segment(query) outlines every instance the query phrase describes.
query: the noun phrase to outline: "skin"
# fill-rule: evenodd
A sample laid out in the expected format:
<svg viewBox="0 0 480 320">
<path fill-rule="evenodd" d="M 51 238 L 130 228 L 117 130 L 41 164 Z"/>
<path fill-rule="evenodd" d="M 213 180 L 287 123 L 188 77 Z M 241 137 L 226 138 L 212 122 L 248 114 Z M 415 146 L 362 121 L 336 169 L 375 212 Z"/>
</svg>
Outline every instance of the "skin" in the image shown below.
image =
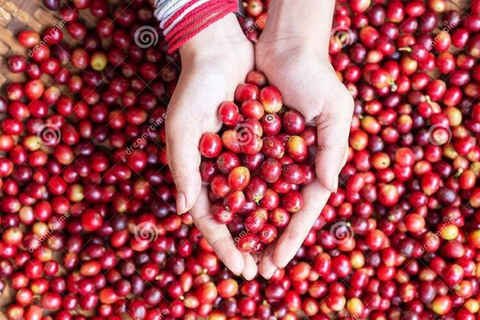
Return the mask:
<svg viewBox="0 0 480 320">
<path fill-rule="evenodd" d="M 183 70 L 168 110 L 166 122 L 167 148 L 171 170 L 177 187 L 177 211 L 181 214 L 189 211 L 199 229 L 228 268 L 236 274 L 241 274 L 247 279 L 252 279 L 258 272 L 266 278 L 270 278 L 278 267 L 283 269 L 296 254 L 332 192 L 337 190 L 338 176 L 347 159 L 349 129 L 353 111 L 353 100 L 349 92 L 339 80 L 327 57 L 335 1 L 315 0 L 302 1 L 272 0 L 270 4 L 269 15 L 265 29 L 255 47 L 246 39 L 235 16 L 231 14 L 212 25 L 185 44 L 180 50 Z M 211 216 L 206 187 L 202 186 L 199 170 L 201 159 L 198 149 L 198 143 L 203 133 L 219 131 L 221 124 L 216 114 L 218 106 L 222 101 L 233 100 L 234 91 L 238 84 L 243 83 L 248 72 L 252 70 L 254 66 L 265 73 L 270 83 L 279 88 L 286 106 L 294 108 L 304 115 L 309 124 L 316 125 L 318 134 L 318 148 L 315 166 L 318 179 L 302 189 L 304 207 L 292 217 L 290 223 L 275 243 L 269 246 L 264 253 L 253 256 L 239 252 L 226 226 L 217 223 Z"/>
</svg>

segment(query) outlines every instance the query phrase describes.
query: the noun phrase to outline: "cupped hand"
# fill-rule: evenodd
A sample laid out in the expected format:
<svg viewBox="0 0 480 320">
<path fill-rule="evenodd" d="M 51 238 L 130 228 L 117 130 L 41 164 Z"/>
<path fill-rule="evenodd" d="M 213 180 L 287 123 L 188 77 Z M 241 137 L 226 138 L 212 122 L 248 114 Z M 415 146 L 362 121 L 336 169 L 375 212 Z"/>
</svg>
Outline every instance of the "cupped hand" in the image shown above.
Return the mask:
<svg viewBox="0 0 480 320">
<path fill-rule="evenodd" d="M 198 229 L 210 244 L 227 267 L 235 274 L 241 274 L 249 280 L 257 274 L 257 267 L 252 255 L 241 253 L 236 247 L 228 228 L 212 219 L 211 207 L 206 188 L 202 183 L 199 170 L 201 158 L 198 148 L 200 137 L 207 132 L 217 132 L 222 126 L 217 114 L 218 106 L 224 101 L 233 100 L 235 90 L 238 84 L 244 82 L 246 74 L 254 68 L 254 53 L 252 44 L 245 38 L 234 14 L 230 14 L 200 33 L 180 48 L 182 71 L 175 91 L 171 99 L 166 118 L 167 152 L 170 166 L 177 190 L 177 211 L 181 214 L 187 212 L 191 214 Z"/>
<path fill-rule="evenodd" d="M 264 72 L 270 83 L 278 88 L 282 94 L 284 104 L 298 111 L 303 114 L 308 123 L 317 127 L 317 139 L 318 147 L 316 153 L 315 169 L 318 179 L 303 188 L 304 206 L 301 210 L 293 215 L 290 222 L 276 243 L 267 248 L 260 262 L 259 271 L 265 278 L 270 278 L 278 267 L 283 268 L 293 258 L 311 229 L 332 192 L 336 192 L 338 184 L 338 176 L 348 157 L 348 139 L 353 110 L 353 100 L 348 90 L 339 80 L 326 55 L 319 52 L 312 47 L 291 41 L 273 40 L 261 37 L 255 49 L 256 68 Z"/>
</svg>

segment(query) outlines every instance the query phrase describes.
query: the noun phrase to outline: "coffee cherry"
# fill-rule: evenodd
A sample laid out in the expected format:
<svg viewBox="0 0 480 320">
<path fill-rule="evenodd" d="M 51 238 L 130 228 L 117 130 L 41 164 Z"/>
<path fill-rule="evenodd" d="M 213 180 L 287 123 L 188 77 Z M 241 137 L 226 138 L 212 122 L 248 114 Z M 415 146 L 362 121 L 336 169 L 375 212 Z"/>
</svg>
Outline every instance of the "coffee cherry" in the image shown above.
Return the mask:
<svg viewBox="0 0 480 320">
<path fill-rule="evenodd" d="M 237 105 L 232 102 L 225 102 L 220 105 L 220 106 L 218 110 L 218 114 L 223 124 L 230 126 L 234 126 L 238 123 L 239 119 L 239 111 Z"/>
<path fill-rule="evenodd" d="M 237 166 L 239 167 L 236 167 L 229 173 L 228 178 L 228 183 L 230 188 L 234 190 L 243 190 L 248 184 L 250 180 L 250 172 L 247 167 L 241 166 Z"/>
<path fill-rule="evenodd" d="M 273 158 L 269 158 L 264 161 L 261 166 L 259 170 L 259 173 L 262 178 L 268 183 L 274 183 L 279 179 L 282 172 L 281 166 L 279 162 Z"/>
<path fill-rule="evenodd" d="M 290 215 L 288 211 L 282 208 L 274 208 L 271 212 L 270 210 L 269 218 L 273 226 L 279 229 L 286 227 L 290 219 Z"/>
<path fill-rule="evenodd" d="M 255 234 L 249 233 L 240 238 L 237 244 L 238 249 L 243 252 L 250 253 L 254 252 L 258 249 L 260 242 L 260 238 Z"/>
<path fill-rule="evenodd" d="M 21 31 L 18 35 L 17 37 L 20 44 L 26 48 L 31 48 L 35 46 L 39 43 L 40 39 L 40 35 L 34 31 L 30 31 L 26 30 L 28 31 Z"/>
<path fill-rule="evenodd" d="M 245 218 L 244 224 L 247 231 L 253 233 L 257 233 L 261 231 L 264 227 L 266 223 L 268 216 L 266 210 L 262 209 L 257 209 Z"/>
<path fill-rule="evenodd" d="M 238 86 L 235 92 L 235 101 L 242 103 L 247 100 L 254 100 L 258 98 L 260 94 L 260 92 L 257 86 L 252 84 L 247 83 L 249 84 L 242 84 Z"/>
<path fill-rule="evenodd" d="M 213 158 L 219 155 L 221 151 L 222 146 L 222 142 L 220 137 L 216 134 L 211 133 L 207 133 L 202 136 L 202 137 L 200 141 L 200 147 L 199 145 L 200 152 L 202 155 L 208 158 Z"/>
<path fill-rule="evenodd" d="M 278 134 L 282 128 L 281 125 L 281 117 L 276 114 L 267 114 L 261 119 L 261 123 L 263 128 L 264 133 L 267 135 L 273 136 Z"/>
<path fill-rule="evenodd" d="M 301 194 L 297 191 L 288 191 L 282 198 L 282 204 L 287 211 L 293 213 L 298 211 L 302 208 L 303 204 L 303 198 Z"/>
<path fill-rule="evenodd" d="M 227 224 L 233 221 L 234 217 L 233 213 L 225 208 L 220 204 L 215 204 L 212 208 L 213 217 L 220 223 Z"/>
<path fill-rule="evenodd" d="M 297 135 L 301 133 L 305 130 L 306 123 L 304 117 L 298 112 L 294 110 L 289 110 L 283 115 L 282 122 L 284 129 L 288 134 Z"/>
<path fill-rule="evenodd" d="M 302 159 L 306 156 L 308 151 L 306 142 L 299 136 L 291 136 L 288 140 L 286 146 L 286 150 L 290 156 L 291 156 L 295 159 Z"/>
<path fill-rule="evenodd" d="M 218 168 L 222 173 L 227 174 L 231 172 L 234 168 L 240 166 L 240 161 L 239 157 L 235 154 L 231 152 L 222 152 L 218 157 L 216 160 L 216 164 Z"/>
<path fill-rule="evenodd" d="M 277 113 L 282 107 L 282 100 L 280 92 L 275 87 L 269 86 L 264 88 L 260 91 L 259 99 L 267 113 Z"/>
<path fill-rule="evenodd" d="M 254 119 L 259 120 L 263 117 L 265 111 L 263 106 L 259 101 L 251 99 L 252 100 L 247 100 L 243 102 L 241 108 L 241 112 L 245 117 Z"/>
<path fill-rule="evenodd" d="M 269 244 L 273 242 L 277 237 L 277 230 L 273 225 L 269 224 L 265 224 L 263 228 L 259 233 L 259 237 L 261 242 L 265 244 Z"/>
<path fill-rule="evenodd" d="M 253 176 L 250 180 L 244 191 L 245 195 L 248 200 L 253 201 L 257 203 L 263 198 L 266 192 L 267 186 L 266 180 L 264 180 L 261 178 L 257 176 Z"/>
<path fill-rule="evenodd" d="M 234 191 L 231 193 L 225 198 L 224 203 L 226 209 L 234 213 L 236 213 L 240 211 L 245 203 L 245 196 L 243 192 L 241 191 Z"/>
<path fill-rule="evenodd" d="M 278 159 L 282 158 L 285 152 L 285 147 L 284 147 L 282 142 L 279 138 L 273 137 L 265 137 L 263 140 L 263 144 L 262 151 L 265 155 L 266 156 L 270 158 Z"/>
</svg>

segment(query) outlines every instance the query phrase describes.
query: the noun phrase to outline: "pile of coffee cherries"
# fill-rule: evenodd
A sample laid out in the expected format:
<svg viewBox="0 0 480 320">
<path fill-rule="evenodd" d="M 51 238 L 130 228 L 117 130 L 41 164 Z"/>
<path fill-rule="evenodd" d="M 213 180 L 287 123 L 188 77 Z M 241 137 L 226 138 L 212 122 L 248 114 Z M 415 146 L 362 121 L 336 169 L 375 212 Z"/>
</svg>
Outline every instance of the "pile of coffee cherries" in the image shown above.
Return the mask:
<svg viewBox="0 0 480 320">
<path fill-rule="evenodd" d="M 307 148 L 316 146 L 315 127 L 307 127 L 304 117 L 296 110 L 287 110 L 283 105 L 280 92 L 274 86 L 266 86 L 267 82 L 265 76 L 259 72 L 253 71 L 247 75 L 247 83 L 240 85 L 235 91 L 235 102 L 224 102 L 219 106 L 218 115 L 224 125 L 220 134 L 212 133 L 205 133 L 200 142 L 199 149 L 205 159 L 201 165 L 202 180 L 210 185 L 210 199 L 214 204 L 212 210 L 213 216 L 219 223 L 230 224 L 236 217 L 243 222 L 244 229 L 236 229 L 237 247 L 244 252 L 256 252 L 263 249 L 264 245 L 271 243 L 276 239 L 278 233 L 277 229 L 283 229 L 289 222 L 290 216 L 302 208 L 303 198 L 299 190 L 301 185 L 309 184 L 315 177 L 313 163 Z"/>
<path fill-rule="evenodd" d="M 57 13 L 58 20 L 41 32 L 26 29 L 16 35 L 26 52 L 8 55 L 4 60 L 17 81 L 5 84 L 0 99 L 0 313 L 10 320 L 159 320 L 208 318 L 213 320 L 266 319 L 373 319 L 434 319 L 475 320 L 480 312 L 480 118 L 480 0 L 468 1 L 464 9 L 446 0 L 337 1 L 329 51 L 332 65 L 355 99 L 355 112 L 351 126 L 348 161 L 341 173 L 338 192 L 332 195 L 292 262 L 267 281 L 258 277 L 249 282 L 227 270 L 195 227 L 189 214 L 179 216 L 175 211 L 175 189 L 166 154 L 165 111 L 180 74 L 179 55 L 168 55 L 153 14 L 152 1 L 43 0 L 44 7 Z M 280 94 L 256 71 L 237 89 L 235 101 L 222 104 L 219 115 L 225 126 L 218 135 L 208 134 L 201 141 L 203 180 L 209 182 L 216 219 L 239 227 L 234 237 L 251 234 L 239 248 L 255 252 L 271 241 L 301 205 L 300 189 L 313 178 L 309 148 L 315 145 L 315 133 L 295 111 L 282 108 Z M 269 1 L 247 0 L 241 24 L 248 38 L 255 43 L 268 17 Z M 151 37 L 137 37 L 147 31 Z"/>
</svg>

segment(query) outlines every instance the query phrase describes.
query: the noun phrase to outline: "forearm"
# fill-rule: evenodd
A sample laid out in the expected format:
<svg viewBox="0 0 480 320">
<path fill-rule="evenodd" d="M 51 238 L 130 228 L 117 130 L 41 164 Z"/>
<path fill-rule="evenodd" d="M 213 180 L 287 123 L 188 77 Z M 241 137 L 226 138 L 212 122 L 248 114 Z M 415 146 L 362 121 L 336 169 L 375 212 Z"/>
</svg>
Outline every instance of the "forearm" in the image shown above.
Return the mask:
<svg viewBox="0 0 480 320">
<path fill-rule="evenodd" d="M 268 18 L 264 32 L 269 39 L 296 42 L 300 45 L 306 45 L 317 50 L 323 55 L 328 56 L 328 50 L 335 4 L 335 0 L 271 0 L 270 5 Z"/>
</svg>

